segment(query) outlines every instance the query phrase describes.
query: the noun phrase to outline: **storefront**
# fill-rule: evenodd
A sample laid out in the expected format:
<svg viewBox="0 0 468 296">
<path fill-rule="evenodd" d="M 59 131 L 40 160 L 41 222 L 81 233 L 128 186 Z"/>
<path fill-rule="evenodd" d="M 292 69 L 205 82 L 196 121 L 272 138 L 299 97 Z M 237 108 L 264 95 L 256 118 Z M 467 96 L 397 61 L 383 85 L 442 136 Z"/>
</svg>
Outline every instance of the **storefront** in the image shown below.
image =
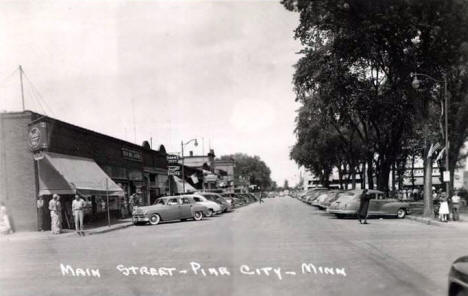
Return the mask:
<svg viewBox="0 0 468 296">
<path fill-rule="evenodd" d="M 64 212 L 64 227 L 72 226 L 71 215 L 71 202 L 74 195 L 79 194 L 86 200 L 89 206 L 85 213 L 89 220 L 101 218 L 108 212 L 115 216 L 120 216 L 123 207 L 128 201 L 129 196 L 137 192 L 141 192 L 142 204 L 147 205 L 167 191 L 167 164 L 164 146 L 158 151 L 145 146 L 141 146 L 108 136 L 29 111 L 14 113 L 0 113 L 0 132 L 2 137 L 0 144 L 0 200 L 6 204 L 15 220 L 19 230 L 37 230 L 42 221 L 43 229 L 50 229 L 50 219 L 47 205 L 51 196 L 56 193 L 61 195 Z M 44 198 L 43 208 L 39 208 L 37 201 L 40 196 Z"/>
</svg>

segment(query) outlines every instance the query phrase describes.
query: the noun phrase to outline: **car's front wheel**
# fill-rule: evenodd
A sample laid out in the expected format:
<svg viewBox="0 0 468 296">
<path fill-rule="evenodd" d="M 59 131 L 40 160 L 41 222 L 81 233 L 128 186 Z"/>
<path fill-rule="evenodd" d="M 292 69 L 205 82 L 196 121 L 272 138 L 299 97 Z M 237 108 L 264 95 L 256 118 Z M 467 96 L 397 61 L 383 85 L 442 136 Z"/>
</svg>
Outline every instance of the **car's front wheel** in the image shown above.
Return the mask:
<svg viewBox="0 0 468 296">
<path fill-rule="evenodd" d="M 406 214 L 406 210 L 402 208 L 400 208 L 397 212 L 397 218 L 401 219 L 405 218 Z"/>
<path fill-rule="evenodd" d="M 213 216 L 214 211 L 211 209 L 209 209 L 206 216 L 209 217 Z"/>
<path fill-rule="evenodd" d="M 160 216 L 157 214 L 152 214 L 149 220 L 149 221 L 151 225 L 155 225 L 159 224 L 160 220 Z"/>
<path fill-rule="evenodd" d="M 199 221 L 203 219 L 203 213 L 200 211 L 198 211 L 194 213 L 194 217 L 193 217 L 195 221 Z"/>
</svg>

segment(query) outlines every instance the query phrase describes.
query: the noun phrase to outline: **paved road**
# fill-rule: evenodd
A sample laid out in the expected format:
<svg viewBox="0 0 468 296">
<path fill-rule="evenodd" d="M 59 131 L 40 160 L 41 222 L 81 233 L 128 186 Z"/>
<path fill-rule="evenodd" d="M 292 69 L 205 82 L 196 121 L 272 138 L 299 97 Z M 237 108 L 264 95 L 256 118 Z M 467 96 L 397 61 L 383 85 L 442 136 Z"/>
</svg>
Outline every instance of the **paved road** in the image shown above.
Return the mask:
<svg viewBox="0 0 468 296">
<path fill-rule="evenodd" d="M 413 221 L 392 219 L 370 220 L 370 225 L 359 225 L 356 220 L 335 218 L 291 198 L 266 199 L 264 204 L 253 204 L 231 213 L 197 222 L 168 223 L 156 226 L 138 226 L 104 234 L 84 237 L 62 237 L 47 240 L 0 242 L 0 295 L 227 295 L 446 295 L 446 279 L 450 263 L 457 257 L 468 253 L 468 236 L 456 229 L 421 224 Z M 99 269 L 100 277 L 62 275 L 60 263 L 75 268 Z M 255 268 L 274 267 L 267 276 L 264 269 L 256 272 Z M 129 266 L 146 267 L 133 274 Z M 162 270 L 158 267 L 175 268 L 171 277 L 169 269 Z M 201 266 L 196 275 L 192 267 L 197 267 L 196 262 Z M 246 265 L 245 274 L 240 271 L 241 265 Z M 302 263 L 310 265 L 302 272 Z M 201 269 L 208 275 L 203 275 Z"/>
</svg>

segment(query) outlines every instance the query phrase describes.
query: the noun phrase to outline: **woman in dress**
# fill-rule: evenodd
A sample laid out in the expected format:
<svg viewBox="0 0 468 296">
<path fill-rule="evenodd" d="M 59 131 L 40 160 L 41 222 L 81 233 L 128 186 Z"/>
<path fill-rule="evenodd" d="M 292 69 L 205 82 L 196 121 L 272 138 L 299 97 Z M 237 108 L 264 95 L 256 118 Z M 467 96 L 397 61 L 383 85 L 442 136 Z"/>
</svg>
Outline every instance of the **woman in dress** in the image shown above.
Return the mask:
<svg viewBox="0 0 468 296">
<path fill-rule="evenodd" d="M 442 194 L 439 210 L 439 217 L 440 221 L 444 222 L 448 222 L 449 208 L 447 198 L 445 194 L 443 196 Z"/>
</svg>

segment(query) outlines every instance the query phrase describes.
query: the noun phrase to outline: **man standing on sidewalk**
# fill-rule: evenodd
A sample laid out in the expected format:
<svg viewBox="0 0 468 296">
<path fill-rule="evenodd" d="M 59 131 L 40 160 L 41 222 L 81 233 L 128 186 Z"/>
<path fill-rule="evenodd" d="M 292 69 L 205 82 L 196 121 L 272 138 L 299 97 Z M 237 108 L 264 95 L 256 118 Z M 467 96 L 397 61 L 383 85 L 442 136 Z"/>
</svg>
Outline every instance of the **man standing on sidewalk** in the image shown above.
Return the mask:
<svg viewBox="0 0 468 296">
<path fill-rule="evenodd" d="M 454 197 L 453 195 L 451 199 L 452 201 L 452 213 L 453 221 L 458 221 L 459 219 L 460 201 L 460 196 L 458 195 L 458 191 L 455 191 Z"/>
<path fill-rule="evenodd" d="M 83 227 L 84 207 L 84 201 L 80 198 L 78 194 L 76 194 L 74 199 L 72 203 L 72 209 L 74 217 L 75 226 L 76 232 L 79 235 L 84 235 Z"/>
</svg>

